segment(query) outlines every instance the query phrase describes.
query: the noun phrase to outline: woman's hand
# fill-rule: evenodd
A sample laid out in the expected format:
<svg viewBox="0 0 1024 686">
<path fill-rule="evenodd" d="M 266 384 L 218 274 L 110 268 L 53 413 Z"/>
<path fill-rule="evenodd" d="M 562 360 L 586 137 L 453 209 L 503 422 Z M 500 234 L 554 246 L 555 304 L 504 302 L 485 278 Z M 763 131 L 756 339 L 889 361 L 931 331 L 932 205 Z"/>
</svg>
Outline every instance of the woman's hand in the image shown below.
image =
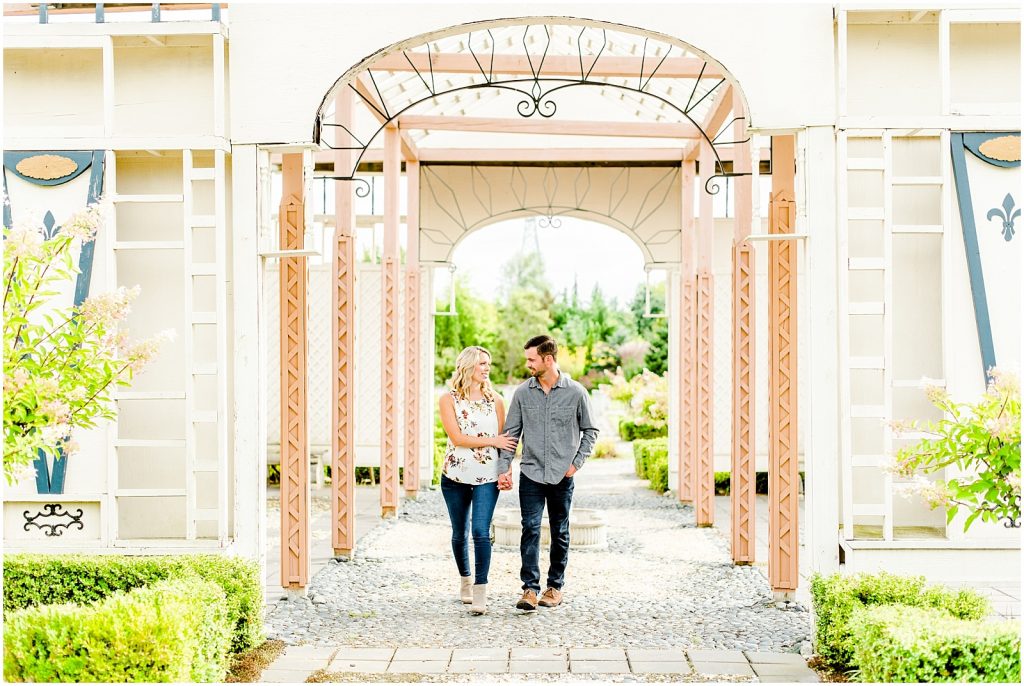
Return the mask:
<svg viewBox="0 0 1024 686">
<path fill-rule="evenodd" d="M 494 438 L 491 445 L 500 450 L 511 451 L 515 451 L 518 441 L 519 440 L 504 433 Z"/>
</svg>

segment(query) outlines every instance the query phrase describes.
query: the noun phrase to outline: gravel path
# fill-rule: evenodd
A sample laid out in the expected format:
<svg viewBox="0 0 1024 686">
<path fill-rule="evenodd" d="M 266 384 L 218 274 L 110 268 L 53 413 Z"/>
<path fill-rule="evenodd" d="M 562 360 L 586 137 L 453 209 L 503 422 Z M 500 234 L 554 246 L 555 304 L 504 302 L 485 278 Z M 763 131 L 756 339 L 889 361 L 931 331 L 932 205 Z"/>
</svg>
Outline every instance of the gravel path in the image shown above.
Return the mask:
<svg viewBox="0 0 1024 686">
<path fill-rule="evenodd" d="M 632 459 L 591 460 L 578 477 L 573 507 L 600 510 L 608 523 L 608 548 L 601 550 L 571 549 L 566 579 L 565 601 L 561 607 L 525 614 L 513 608 L 520 592 L 518 548 L 496 545 L 492 557 L 488 614 L 471 617 L 456 596 L 458 577 L 449 547 L 450 528 L 440 491 L 424 491 L 416 501 L 403 502 L 399 516 L 366 533 L 353 561 L 332 562 L 312 579 L 307 598 L 279 601 L 267 611 L 267 635 L 294 644 L 423 647 L 530 646 L 696 648 L 796 652 L 810 636 L 809 612 L 795 603 L 775 604 L 763 572 L 757 568 L 731 565 L 727 541 L 717 529 L 695 528 L 692 508 L 650 491 L 632 473 Z M 502 494 L 498 509 L 519 508 L 516 491 Z M 542 578 L 547 568 L 542 550 Z"/>
</svg>

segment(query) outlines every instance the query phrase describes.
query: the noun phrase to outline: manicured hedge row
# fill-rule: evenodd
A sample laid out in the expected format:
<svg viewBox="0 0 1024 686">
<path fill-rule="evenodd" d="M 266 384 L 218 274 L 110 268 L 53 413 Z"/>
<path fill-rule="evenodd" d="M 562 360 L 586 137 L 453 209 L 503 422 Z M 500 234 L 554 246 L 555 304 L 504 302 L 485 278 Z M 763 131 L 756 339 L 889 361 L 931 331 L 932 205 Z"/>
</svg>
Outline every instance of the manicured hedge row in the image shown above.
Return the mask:
<svg viewBox="0 0 1024 686">
<path fill-rule="evenodd" d="M 940 586 L 927 586 L 924 577 L 905 577 L 882 572 L 878 574 L 833 575 L 825 576 L 817 574 L 812 577 L 811 590 L 815 614 L 816 650 L 826 662 L 837 668 L 846 669 L 857 666 L 854 655 L 854 633 L 851 627 L 851 617 L 854 611 L 867 606 L 894 605 L 934 608 L 953 618 L 975 620 L 984 618 L 991 610 L 987 599 L 970 590 L 953 591 Z"/>
<path fill-rule="evenodd" d="M 232 630 L 225 593 L 215 582 L 193 577 L 162 581 L 128 592 L 117 592 L 91 605 L 42 605 L 5 613 L 4 640 L 4 678 L 13 682 L 219 682 L 225 677 Z"/>
<path fill-rule="evenodd" d="M 1021 672 L 1019 624 L 1012 622 L 986 622 L 957 619 L 942 609 L 884 605 L 859 608 L 852 613 L 849 624 L 853 637 L 853 658 L 859 669 L 858 680 L 866 682 L 968 682 L 989 682 L 1020 683 Z"/>
<path fill-rule="evenodd" d="M 648 439 L 662 437 L 667 437 L 668 433 L 667 426 L 659 428 L 644 424 L 638 424 L 629 420 L 621 419 L 618 426 L 620 436 L 623 440 L 630 441 L 640 439 Z"/>
<path fill-rule="evenodd" d="M 668 488 L 668 438 L 663 438 L 646 439 L 634 440 L 632 444 L 634 453 L 635 471 L 638 477 L 650 480 L 650 488 L 663 494 Z"/>
<path fill-rule="evenodd" d="M 226 598 L 228 622 L 232 629 L 231 651 L 238 652 L 257 646 L 263 639 L 263 596 L 257 563 L 239 558 L 218 555 L 138 556 L 36 555 L 20 554 L 4 556 L 3 585 L 3 607 L 5 612 L 35 606 L 68 603 L 83 605 L 101 600 L 119 591 L 128 591 L 166 580 L 195 577 L 216 583 L 222 590 Z"/>
</svg>

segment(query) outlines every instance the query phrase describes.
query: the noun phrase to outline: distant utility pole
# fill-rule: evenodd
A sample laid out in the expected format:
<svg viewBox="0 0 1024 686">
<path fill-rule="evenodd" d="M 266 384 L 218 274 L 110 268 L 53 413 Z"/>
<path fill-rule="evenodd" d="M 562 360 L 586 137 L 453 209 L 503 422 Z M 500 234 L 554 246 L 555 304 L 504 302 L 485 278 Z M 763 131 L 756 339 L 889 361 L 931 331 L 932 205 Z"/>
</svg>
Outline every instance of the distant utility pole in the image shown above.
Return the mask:
<svg viewBox="0 0 1024 686">
<path fill-rule="evenodd" d="M 524 231 L 520 250 L 523 254 L 528 252 L 528 245 L 532 243 L 533 252 L 537 254 L 541 253 L 539 245 L 539 241 L 537 231 L 537 217 L 529 217 L 524 220 Z"/>
</svg>

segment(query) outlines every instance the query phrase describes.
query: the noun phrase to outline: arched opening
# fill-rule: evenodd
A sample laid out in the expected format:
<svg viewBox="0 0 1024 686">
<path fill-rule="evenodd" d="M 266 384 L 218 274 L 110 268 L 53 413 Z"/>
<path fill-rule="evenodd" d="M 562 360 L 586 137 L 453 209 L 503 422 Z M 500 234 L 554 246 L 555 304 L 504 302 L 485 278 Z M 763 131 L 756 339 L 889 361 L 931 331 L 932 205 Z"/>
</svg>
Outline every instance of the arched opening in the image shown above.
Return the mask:
<svg viewBox="0 0 1024 686">
<path fill-rule="evenodd" d="M 752 146 L 742 92 L 721 66 L 689 45 L 651 33 L 582 20 L 495 21 L 450 29 L 394 45 L 346 73 L 327 94 L 316 118 L 315 138 L 321 145 L 313 175 L 334 180 L 338 228 L 334 240 L 334 397 L 339 399 L 332 418 L 332 470 L 342 476 L 351 472 L 343 457 L 352 454 L 352 372 L 347 368 L 356 350 L 344 338 L 353 320 L 353 202 L 376 191 L 361 175 L 383 172 L 383 245 L 380 272 L 380 393 L 381 513 L 395 513 L 401 487 L 414 496 L 423 474 L 425 400 L 423 354 L 433 293 L 426 267 L 446 264 L 464 234 L 495 218 L 533 214 L 552 219 L 567 214 L 600 216 L 619 225 L 642 247 L 647 264 L 672 271 L 669 310 L 678 314 L 678 357 L 673 380 L 675 434 L 671 439 L 679 501 L 694 503 L 698 526 L 714 524 L 713 354 L 714 282 L 711 265 L 715 228 L 713 205 L 723 177 L 735 181 L 732 276 L 734 286 L 732 457 L 734 480 L 732 558 L 739 564 L 753 562 L 754 445 L 753 440 L 753 260 L 752 179 L 760 170 L 761 146 Z M 771 452 L 773 464 L 773 588 L 790 595 L 797 586 L 796 245 L 792 239 L 770 243 L 772 359 Z M 775 141 L 777 187 L 769 213 L 772 233 L 791 233 L 795 227 L 792 136 Z M 333 492 L 335 554 L 352 553 L 352 502 L 343 481 Z M 298 527 L 292 543 L 282 546 L 283 585 L 304 586 L 306 577 L 295 558 L 302 541 Z M 407 209 L 404 267 L 400 253 L 401 202 Z M 282 227 L 282 249 L 299 247 Z M 648 176 L 638 187 L 621 180 Z M 603 189 L 591 194 L 597 176 Z M 651 222 L 661 212 L 675 216 Z"/>
</svg>

